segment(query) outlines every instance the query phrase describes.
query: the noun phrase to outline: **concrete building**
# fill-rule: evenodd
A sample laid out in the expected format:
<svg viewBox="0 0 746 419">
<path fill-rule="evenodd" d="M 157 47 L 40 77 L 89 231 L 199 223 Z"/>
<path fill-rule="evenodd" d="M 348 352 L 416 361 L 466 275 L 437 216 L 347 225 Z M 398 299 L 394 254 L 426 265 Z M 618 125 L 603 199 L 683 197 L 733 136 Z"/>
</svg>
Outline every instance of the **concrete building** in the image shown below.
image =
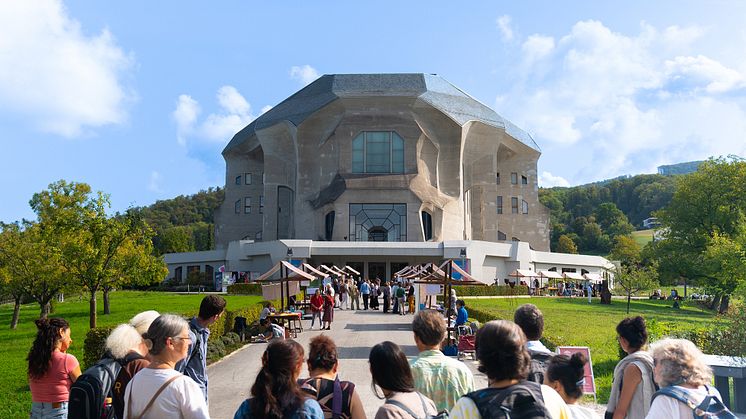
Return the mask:
<svg viewBox="0 0 746 419">
<path fill-rule="evenodd" d="M 235 135 L 222 152 L 226 165 L 225 201 L 215 214 L 216 251 L 166 256 L 173 274 L 178 266 L 206 269 L 215 258 L 215 252 L 222 252 L 229 271 L 260 272 L 286 256 L 287 249 L 291 247 L 294 257 L 317 263 L 349 264 L 369 276 L 390 276 L 400 266 L 449 258 L 466 248 L 474 274 L 481 272 L 487 283 L 504 276 L 506 270 L 528 267 L 561 257 L 549 253 L 549 211 L 538 200 L 537 164 L 541 152 L 531 136 L 439 76 L 426 74 L 363 74 L 359 75 L 325 75 L 278 104 Z M 559 265 L 568 269 L 601 271 L 607 260 L 566 254 Z"/>
</svg>

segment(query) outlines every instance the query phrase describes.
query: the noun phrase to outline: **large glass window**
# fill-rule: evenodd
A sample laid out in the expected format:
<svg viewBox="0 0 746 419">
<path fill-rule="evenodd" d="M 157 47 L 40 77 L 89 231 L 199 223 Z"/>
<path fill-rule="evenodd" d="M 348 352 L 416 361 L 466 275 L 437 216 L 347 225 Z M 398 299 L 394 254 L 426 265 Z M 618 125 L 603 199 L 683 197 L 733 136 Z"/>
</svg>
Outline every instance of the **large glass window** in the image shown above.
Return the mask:
<svg viewBox="0 0 746 419">
<path fill-rule="evenodd" d="M 421 213 L 424 240 L 427 241 L 432 240 L 433 235 L 432 230 L 432 217 L 430 213 L 423 211 Z"/>
<path fill-rule="evenodd" d="M 396 132 L 390 131 L 364 131 L 355 138 L 352 143 L 352 173 L 404 173 L 404 141 Z"/>
<path fill-rule="evenodd" d="M 406 204 L 350 204 L 350 216 L 349 221 L 350 241 L 407 241 L 407 236 L 406 229 L 407 223 L 406 216 Z"/>
</svg>

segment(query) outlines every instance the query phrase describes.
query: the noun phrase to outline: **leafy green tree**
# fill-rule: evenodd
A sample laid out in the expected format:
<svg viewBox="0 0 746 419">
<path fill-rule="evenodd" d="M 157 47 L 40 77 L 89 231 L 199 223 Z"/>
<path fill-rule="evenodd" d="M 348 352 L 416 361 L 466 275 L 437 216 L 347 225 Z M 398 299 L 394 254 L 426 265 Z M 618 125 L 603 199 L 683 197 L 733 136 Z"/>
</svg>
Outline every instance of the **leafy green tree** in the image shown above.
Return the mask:
<svg viewBox="0 0 746 419">
<path fill-rule="evenodd" d="M 738 287 L 722 275 L 723 269 L 729 270 L 736 266 L 733 261 L 739 247 L 743 248 L 739 238 L 743 233 L 746 210 L 746 161 L 736 158 L 710 160 L 701 164 L 697 172 L 677 178 L 676 190 L 669 205 L 657 214 L 664 230 L 663 238 L 652 247 L 659 264 L 659 270 L 664 278 L 675 279 L 682 278 L 689 282 L 695 281 L 715 291 L 719 300 L 725 297 L 725 306 L 721 305 L 721 309 L 725 310 L 731 293 Z M 740 283 L 744 280 L 743 276 L 732 277 Z"/>
<path fill-rule="evenodd" d="M 633 266 L 623 266 L 615 272 L 615 285 L 621 288 L 627 297 L 627 314 L 629 314 L 631 299 L 632 295 L 640 291 L 658 287 L 657 274 L 654 266 L 640 268 Z"/>
<path fill-rule="evenodd" d="M 9 264 L 8 264 L 3 260 L 2 253 L 0 253 L 0 296 L 4 300 L 8 298 L 12 299 L 14 303 L 14 307 L 10 325 L 10 329 L 16 329 L 18 323 L 22 298 L 26 294 L 20 277 L 16 275 L 12 275 Z"/>
<path fill-rule="evenodd" d="M 73 282 L 89 292 L 89 324 L 91 328 L 96 328 L 97 312 L 96 292 L 102 290 L 111 289 L 115 284 L 135 281 L 141 274 L 140 267 L 132 266 L 131 263 L 145 260 L 149 262 L 152 234 L 147 225 L 135 211 L 112 217 L 107 216 L 106 209 L 110 207 L 109 196 L 101 192 L 92 193 L 90 186 L 83 183 L 67 182 L 62 180 L 49 185 L 48 189 L 34 195 L 31 201 L 31 206 L 37 214 L 40 227 L 57 240 L 60 251 L 60 260 L 65 272 Z M 154 266 L 161 262 L 152 261 Z M 144 265 L 143 269 L 147 271 L 149 267 Z"/>
<path fill-rule="evenodd" d="M 641 248 L 633 238 L 629 236 L 617 236 L 615 239 L 615 243 L 609 256 L 614 260 L 618 260 L 625 266 L 629 266 L 638 265 L 641 261 Z"/>
<path fill-rule="evenodd" d="M 578 250 L 576 245 L 574 241 L 567 235 L 560 236 L 556 252 L 563 253 L 577 254 Z"/>
<path fill-rule="evenodd" d="M 195 250 L 192 228 L 188 226 L 173 226 L 175 227 L 170 227 L 161 232 L 158 236 L 159 249 L 160 253 L 169 253 L 190 252 Z"/>
</svg>

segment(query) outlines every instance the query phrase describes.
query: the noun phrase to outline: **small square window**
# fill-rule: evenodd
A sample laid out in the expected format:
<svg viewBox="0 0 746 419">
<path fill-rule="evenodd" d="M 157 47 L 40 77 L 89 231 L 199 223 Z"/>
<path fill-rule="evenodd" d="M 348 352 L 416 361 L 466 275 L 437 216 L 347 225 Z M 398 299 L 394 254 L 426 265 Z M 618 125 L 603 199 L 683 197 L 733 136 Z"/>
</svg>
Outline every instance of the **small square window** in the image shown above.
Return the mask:
<svg viewBox="0 0 746 419">
<path fill-rule="evenodd" d="M 497 196 L 497 202 L 496 200 L 497 208 L 497 214 L 503 214 L 503 201 L 502 196 Z"/>
<path fill-rule="evenodd" d="M 527 176 L 521 176 L 521 181 L 522 185 L 528 185 L 528 180 Z"/>
<path fill-rule="evenodd" d="M 241 175 L 239 175 L 235 177 L 235 184 L 237 185 L 241 185 Z"/>
<path fill-rule="evenodd" d="M 252 183 L 252 174 L 250 173 L 245 173 L 244 176 L 245 181 L 245 185 L 251 185 Z"/>
<path fill-rule="evenodd" d="M 518 198 L 516 197 L 511 197 L 511 209 L 513 214 L 518 214 L 519 210 L 518 205 Z"/>
<path fill-rule="evenodd" d="M 245 199 L 244 197 L 244 213 L 246 214 L 250 214 L 251 212 L 251 199 L 250 197 L 246 197 Z"/>
<path fill-rule="evenodd" d="M 234 206 L 234 210 L 235 214 L 240 214 L 241 206 L 241 201 L 240 199 L 236 201 L 235 200 Z"/>
<path fill-rule="evenodd" d="M 496 184 L 499 185 L 500 183 L 500 174 L 498 171 L 496 174 Z"/>
<path fill-rule="evenodd" d="M 516 172 L 512 172 L 511 175 L 511 184 L 518 184 L 518 176 Z"/>
</svg>

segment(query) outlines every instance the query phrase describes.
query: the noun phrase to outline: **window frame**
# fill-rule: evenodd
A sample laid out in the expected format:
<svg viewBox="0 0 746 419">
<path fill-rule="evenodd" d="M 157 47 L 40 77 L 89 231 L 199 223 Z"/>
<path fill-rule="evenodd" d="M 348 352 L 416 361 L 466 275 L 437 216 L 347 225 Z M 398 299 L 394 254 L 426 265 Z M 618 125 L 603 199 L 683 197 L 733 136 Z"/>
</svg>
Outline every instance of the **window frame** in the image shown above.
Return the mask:
<svg viewBox="0 0 746 419">
<path fill-rule="evenodd" d="M 237 214 L 241 214 L 241 204 L 242 200 L 240 199 L 239 199 L 234 202 L 234 213 Z"/>
<path fill-rule="evenodd" d="M 496 203 L 496 213 L 499 214 L 503 214 L 503 197 L 501 196 L 497 196 Z"/>
<path fill-rule="evenodd" d="M 252 185 L 252 174 L 251 172 L 247 172 L 245 173 L 244 174 L 244 184 L 247 185 Z"/>
<path fill-rule="evenodd" d="M 244 203 L 243 213 L 246 214 L 251 214 L 252 205 L 251 198 L 251 197 L 245 197 L 243 201 Z"/>
<path fill-rule="evenodd" d="M 496 172 L 496 184 L 499 185 L 501 184 L 500 173 L 501 172 Z"/>
<path fill-rule="evenodd" d="M 528 185 L 528 177 L 523 175 L 521 175 L 521 184 L 524 185 Z"/>
<path fill-rule="evenodd" d="M 235 185 L 241 186 L 240 185 L 242 184 L 242 180 L 241 179 L 242 175 L 239 175 L 235 177 Z"/>
<path fill-rule="evenodd" d="M 518 173 L 516 172 L 511 172 L 511 184 L 513 185 L 517 185 L 518 183 Z"/>
<path fill-rule="evenodd" d="M 361 131 L 351 140 L 351 173 L 360 174 L 403 174 L 406 172 L 405 161 L 405 148 L 406 142 L 403 137 L 393 130 L 386 131 Z M 371 167 L 369 151 L 369 143 L 378 142 L 382 142 L 380 139 L 368 138 L 374 135 L 387 134 L 388 154 L 387 160 L 388 170 L 371 170 Z"/>
<path fill-rule="evenodd" d="M 264 195 L 260 195 L 259 198 L 259 214 L 263 214 L 264 206 Z"/>
<path fill-rule="evenodd" d="M 524 214 L 524 215 L 529 213 L 529 207 L 528 202 L 522 199 L 521 202 L 521 213 Z"/>
<path fill-rule="evenodd" d="M 511 197 L 511 213 L 514 214 L 519 214 L 518 199 L 517 197 Z"/>
</svg>

